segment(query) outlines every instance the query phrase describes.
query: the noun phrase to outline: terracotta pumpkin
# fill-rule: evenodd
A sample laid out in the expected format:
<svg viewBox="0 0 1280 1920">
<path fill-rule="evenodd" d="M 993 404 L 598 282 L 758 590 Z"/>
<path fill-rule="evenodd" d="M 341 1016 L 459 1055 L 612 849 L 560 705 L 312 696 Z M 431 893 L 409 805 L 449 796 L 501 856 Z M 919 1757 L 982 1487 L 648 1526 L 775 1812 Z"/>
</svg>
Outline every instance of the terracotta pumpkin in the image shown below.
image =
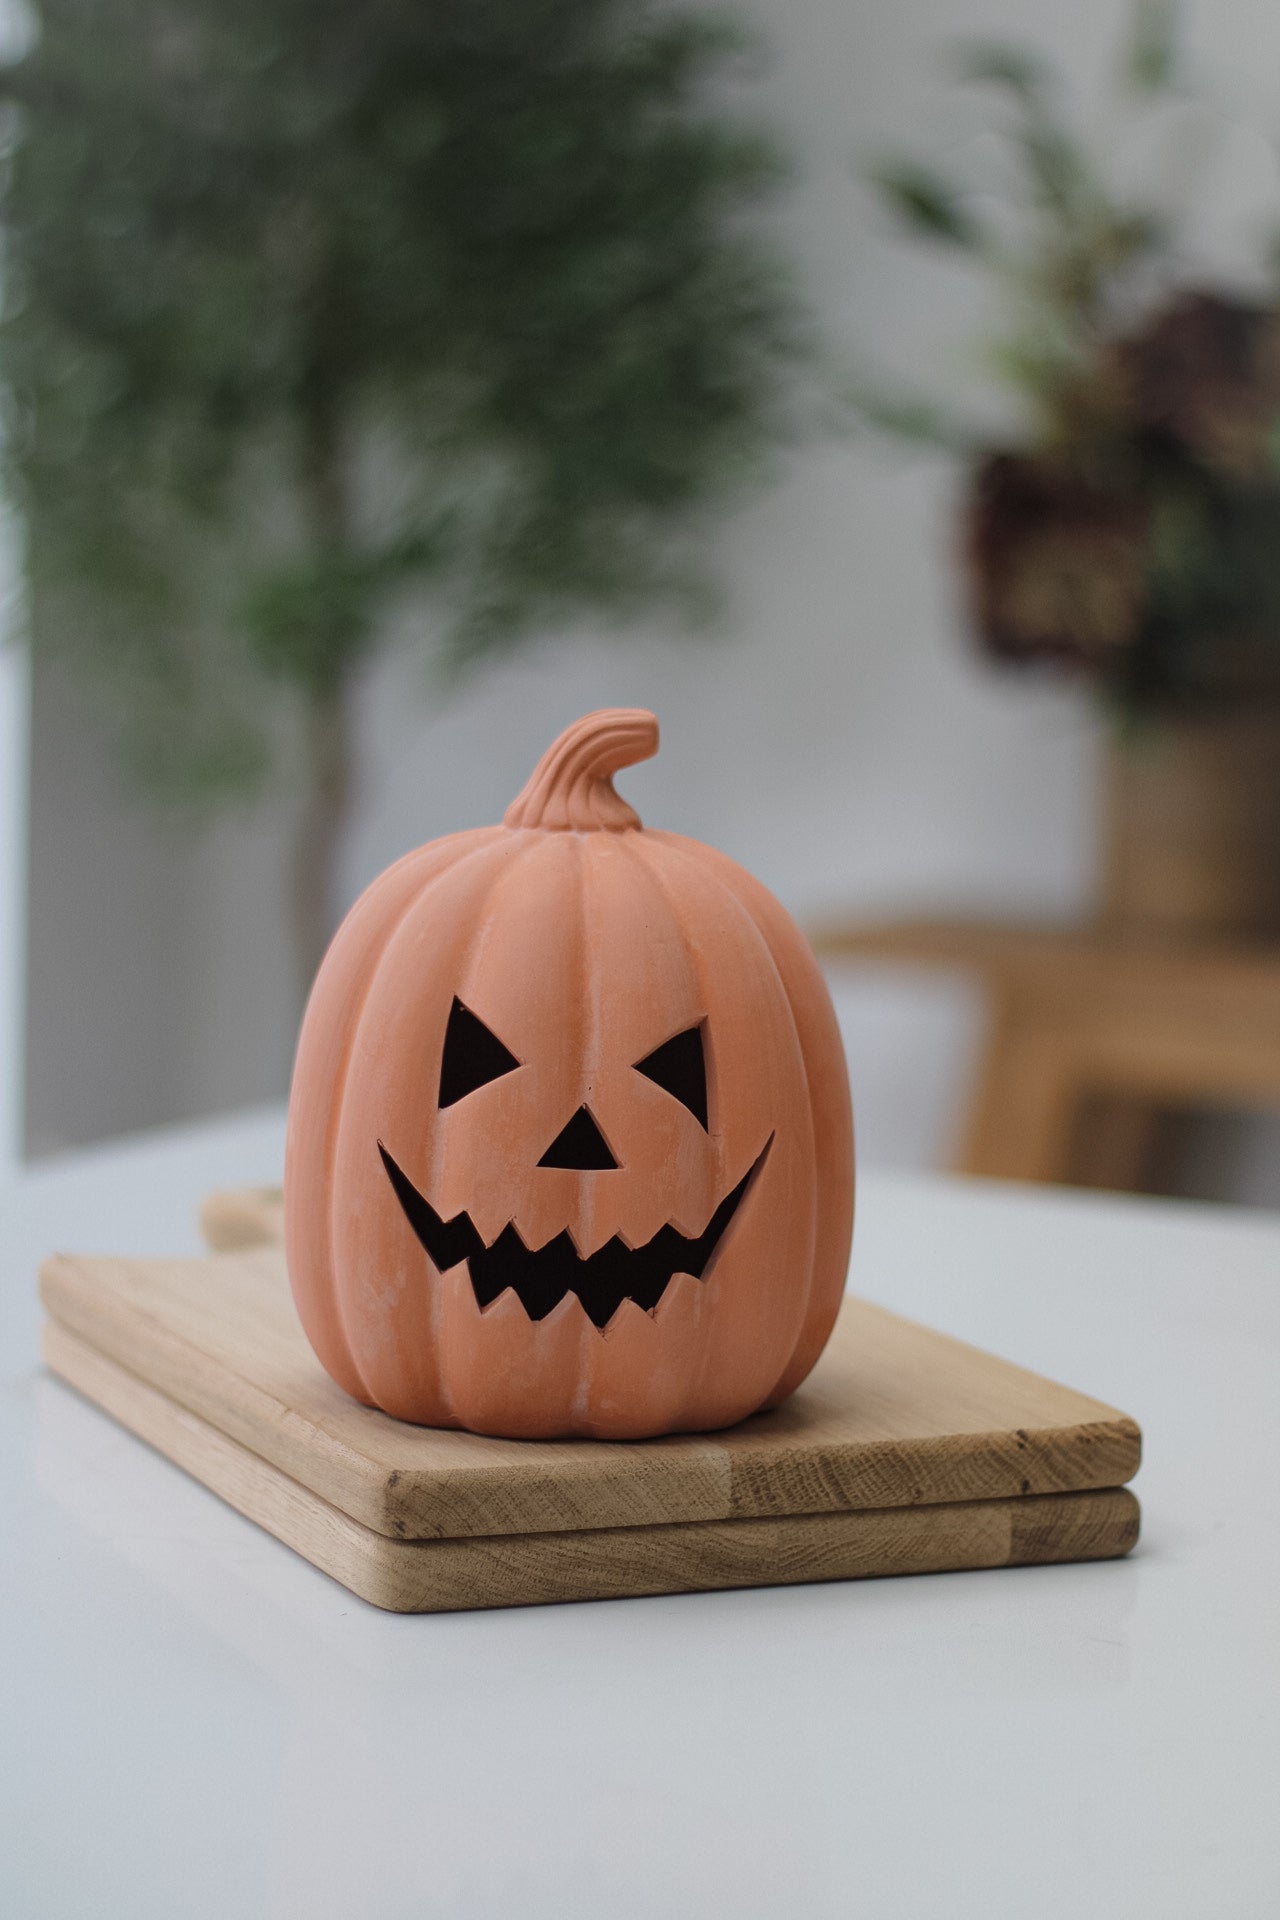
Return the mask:
<svg viewBox="0 0 1280 1920">
<path fill-rule="evenodd" d="M 825 984 L 799 931 L 772 895 L 727 857 L 678 834 L 646 830 L 610 784 L 613 773 L 656 752 L 658 723 L 647 711 L 606 710 L 577 721 L 549 750 L 500 827 L 455 834 L 405 856 L 369 887 L 340 928 L 318 974 L 301 1031 L 290 1104 L 285 1181 L 286 1254 L 298 1313 L 323 1366 L 353 1396 L 408 1421 L 516 1437 L 634 1437 L 723 1427 L 786 1397 L 810 1371 L 829 1335 L 843 1290 L 852 1225 L 852 1125 L 841 1041 Z"/>
</svg>

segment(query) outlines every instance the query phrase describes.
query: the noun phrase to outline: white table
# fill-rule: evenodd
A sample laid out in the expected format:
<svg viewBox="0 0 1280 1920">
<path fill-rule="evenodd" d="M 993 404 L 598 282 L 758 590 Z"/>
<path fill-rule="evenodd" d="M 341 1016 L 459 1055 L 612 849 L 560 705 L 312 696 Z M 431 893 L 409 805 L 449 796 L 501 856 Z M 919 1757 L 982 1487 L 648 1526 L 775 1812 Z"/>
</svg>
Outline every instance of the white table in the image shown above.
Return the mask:
<svg viewBox="0 0 1280 1920">
<path fill-rule="evenodd" d="M 393 1618 L 362 1605 L 37 1369 L 33 1269 L 48 1248 L 166 1251 L 194 1247 L 193 1208 L 206 1186 L 270 1179 L 280 1162 L 281 1122 L 272 1114 L 61 1162 L 0 1193 L 0 1609 L 0 1911 L 16 1920 L 257 1920 L 489 1920 L 1068 1920 L 1271 1920 L 1280 1910 L 1280 1551 L 1280 1221 L 1221 1210 L 880 1176 L 863 1180 L 854 1273 L 861 1291 L 1121 1405 L 1145 1426 L 1144 1543 L 1129 1562 L 452 1616 Z"/>
</svg>

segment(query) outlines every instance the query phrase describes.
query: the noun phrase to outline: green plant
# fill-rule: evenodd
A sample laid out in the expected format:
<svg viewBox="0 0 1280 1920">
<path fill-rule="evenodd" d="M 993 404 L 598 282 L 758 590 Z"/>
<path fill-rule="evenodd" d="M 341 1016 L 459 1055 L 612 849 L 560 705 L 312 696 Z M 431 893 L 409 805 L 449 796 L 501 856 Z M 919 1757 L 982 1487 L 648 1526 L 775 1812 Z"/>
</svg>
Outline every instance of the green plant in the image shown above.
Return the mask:
<svg viewBox="0 0 1280 1920">
<path fill-rule="evenodd" d="M 1108 182 L 1107 168 L 1063 110 L 1063 88 L 1051 68 L 1022 49 L 985 45 L 962 52 L 957 76 L 996 94 L 1004 185 L 986 196 L 915 159 L 885 161 L 871 175 L 884 202 L 911 235 L 967 258 L 993 281 L 1004 316 L 983 357 L 1016 406 L 1017 425 L 989 428 L 956 418 L 948 406 L 869 383 L 854 399 L 863 419 L 894 435 L 944 446 L 965 462 L 963 544 L 969 613 L 985 645 L 1005 660 L 1057 662 L 1088 673 L 1126 714 L 1280 696 L 1280 303 L 1189 284 L 1176 220 Z M 1140 0 L 1115 92 L 1129 131 L 1188 95 L 1179 76 L 1170 0 Z"/>
<path fill-rule="evenodd" d="M 129 763 L 153 791 L 213 801 L 260 783 L 278 746 L 267 688 L 287 689 L 302 720 L 308 799 L 294 859 L 293 906 L 301 970 L 308 981 L 333 920 L 331 865 L 351 783 L 350 690 L 400 598 L 423 595 L 432 610 L 431 658 L 448 671 L 589 610 L 621 621 L 659 603 L 686 610 L 697 600 L 704 512 L 749 476 L 783 427 L 785 377 L 798 331 L 785 275 L 755 217 L 780 175 L 772 148 L 710 98 L 736 37 L 719 21 L 627 0 L 41 0 L 36 35 L 0 76 L 6 158 L 2 209 L 7 291 L 0 330 L 9 483 L 27 521 L 33 637 L 88 668 Z"/>
</svg>

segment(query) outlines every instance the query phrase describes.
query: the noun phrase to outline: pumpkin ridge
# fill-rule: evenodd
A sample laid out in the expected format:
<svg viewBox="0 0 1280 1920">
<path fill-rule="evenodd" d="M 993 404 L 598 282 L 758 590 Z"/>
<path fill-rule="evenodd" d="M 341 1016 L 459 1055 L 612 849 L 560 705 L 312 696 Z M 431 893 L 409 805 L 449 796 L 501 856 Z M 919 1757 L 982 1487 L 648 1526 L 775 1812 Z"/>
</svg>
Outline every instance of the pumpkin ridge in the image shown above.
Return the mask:
<svg viewBox="0 0 1280 1920">
<path fill-rule="evenodd" d="M 649 831 L 638 847 L 651 871 L 660 876 L 660 864 L 647 857 L 650 850 L 660 847 L 674 851 L 685 864 L 693 868 L 702 884 L 713 881 L 744 914 L 758 935 L 769 962 L 782 1001 L 787 1007 L 802 1069 L 807 1097 L 811 1100 L 813 1090 L 786 979 L 778 963 L 773 944 L 747 899 L 732 885 L 728 874 L 714 869 L 712 862 L 704 862 L 703 855 L 716 851 L 683 836 L 658 829 Z M 726 868 L 735 867 L 729 856 L 719 855 Z M 704 978 L 698 967 L 700 982 Z"/>
<path fill-rule="evenodd" d="M 766 1410 L 784 1401 L 804 1381 L 825 1345 L 846 1289 L 856 1183 L 852 1151 L 852 1116 L 847 1073 L 842 1073 L 835 1082 L 823 1076 L 823 1086 L 841 1088 L 840 1112 L 828 1115 L 827 1135 L 843 1135 L 848 1147 L 840 1167 L 822 1165 L 831 1138 L 815 1136 L 815 1163 L 822 1178 L 848 1177 L 849 1186 L 845 1227 L 828 1246 L 823 1230 L 842 1217 L 842 1211 L 830 1197 L 817 1214 L 811 1289 L 814 1317 L 803 1333 L 795 1353 L 763 1404 Z M 684 842 L 701 855 L 752 916 L 772 954 L 799 1032 L 795 1010 L 806 970 L 821 990 L 809 1007 L 811 1013 L 825 1007 L 831 1022 L 830 1036 L 843 1064 L 843 1045 L 831 1002 L 813 953 L 785 909 L 759 880 L 715 848 Z M 822 1040 L 806 1016 L 805 1033 L 799 1037 L 811 1090 L 814 1078 L 809 1073 L 809 1047 Z M 678 845 L 684 837 L 665 833 L 654 837 Z M 832 1251 L 839 1255 L 826 1269 Z M 759 914 L 752 905 L 753 899 L 759 902 Z"/>
<path fill-rule="evenodd" d="M 804 1090 L 804 1109 L 813 1130 L 813 1093 L 808 1062 L 787 983 L 772 944 L 750 904 L 732 884 L 724 869 L 737 869 L 729 858 L 683 836 L 658 830 L 637 836 L 632 845 L 666 896 L 677 926 L 683 923 L 663 862 L 674 857 L 677 864 L 691 874 L 698 888 L 715 887 L 727 897 L 736 913 L 749 925 L 766 960 L 786 1016 Z M 789 1369 L 803 1340 L 812 1304 L 814 1285 L 814 1255 L 817 1243 L 818 1196 L 815 1187 L 809 1193 L 809 1257 L 805 1267 L 802 1311 L 786 1365 Z M 691 1388 L 691 1397 L 695 1404 L 706 1388 L 705 1376 L 710 1357 L 704 1344 Z M 703 956 L 691 941 L 685 944 L 706 1002 L 707 982 Z"/>
<path fill-rule="evenodd" d="M 596 855 L 596 863 L 609 859 L 623 859 L 630 877 L 629 884 L 641 883 L 647 888 L 654 905 L 664 916 L 694 988 L 693 999 L 699 1022 L 705 1026 L 708 1006 L 706 976 L 696 963 L 688 941 L 684 938 L 681 920 L 669 890 L 653 862 L 644 857 L 646 844 L 653 836 L 644 829 L 627 839 L 618 839 L 599 849 Z M 687 1234 L 696 1236 L 699 1213 L 689 1212 L 682 1216 L 678 1210 L 667 1215 L 668 1220 Z M 708 1206 L 713 1206 L 723 1182 L 719 1181 L 706 1195 Z M 658 1047 L 664 1044 L 673 1036 L 664 1029 Z M 594 1016 L 597 1028 L 602 1016 L 598 1009 Z M 641 1061 L 632 1061 L 633 1068 L 641 1070 Z M 678 1032 L 681 1028 L 677 1022 L 672 1031 Z M 657 1049 L 650 1045 L 647 1052 L 651 1053 Z M 606 1008 L 602 1017 L 609 1017 Z"/>
<path fill-rule="evenodd" d="M 572 897 L 581 897 L 581 854 L 575 844 L 553 846 L 541 839 L 519 834 L 512 836 L 506 827 L 497 830 L 510 848 L 510 858 L 498 866 L 477 901 L 473 902 L 468 937 L 457 954 L 457 980 L 464 983 L 479 968 L 489 940 L 499 938 L 492 909 L 494 898 L 507 879 L 531 860 L 552 864 L 551 883 L 567 888 Z M 470 1424 L 466 1409 L 476 1399 L 467 1361 L 460 1375 L 455 1365 L 453 1343 L 437 1339 L 437 1376 L 439 1392 L 451 1421 L 464 1426 Z M 570 875 L 555 872 L 556 863 L 567 853 L 574 868 Z M 440 1314 L 443 1298 L 437 1286 L 433 1295 L 433 1313 Z M 467 1292 L 476 1300 L 469 1278 Z M 580 931 L 579 948 L 585 943 Z"/>
<path fill-rule="evenodd" d="M 502 828 L 478 829 L 484 839 L 458 849 L 455 857 L 432 869 L 384 933 L 379 954 L 369 974 L 347 1029 L 347 1042 L 336 1079 L 333 1111 L 340 1116 L 344 1105 L 347 1078 L 356 1050 L 361 1027 L 394 943 L 428 891 L 447 875 L 453 875 L 483 855 L 496 853 L 508 856 L 508 844 Z M 352 1339 L 344 1290 L 334 1282 L 332 1290 L 337 1322 L 348 1350 L 360 1345 Z M 338 1130 L 335 1126 L 325 1163 L 331 1220 L 340 1190 L 334 1175 L 333 1157 L 336 1153 Z M 377 1401 L 358 1363 L 354 1369 L 370 1398 Z M 498 861 L 485 897 L 497 883 L 501 869 Z M 447 1401 L 450 1419 L 454 1417 L 452 1406 Z M 470 936 L 473 942 L 477 931 L 473 925 Z M 331 1230 L 328 1244 L 334 1244 Z"/>
<path fill-rule="evenodd" d="M 660 862 L 652 857 L 653 851 L 660 847 L 675 852 L 685 864 L 693 869 L 700 883 L 713 882 L 729 897 L 754 928 L 767 955 L 781 1000 L 787 1008 L 801 1066 L 807 1100 L 812 1100 L 812 1088 L 806 1060 L 785 979 L 779 967 L 772 943 L 747 902 L 720 872 L 708 872 L 699 857 L 704 850 L 700 844 L 661 830 L 650 830 L 636 845 L 637 851 L 658 883 L 678 924 L 679 918 L 669 887 L 665 884 Z M 687 951 L 706 1000 L 706 978 L 700 958 L 692 947 L 686 946 Z M 729 865 L 728 856 L 721 856 Z"/>
<path fill-rule="evenodd" d="M 323 1243 L 323 1298 L 328 1304 L 331 1329 L 351 1374 L 367 1397 L 370 1393 L 339 1304 L 334 1265 L 334 1237 L 332 1224 L 333 1166 L 345 1088 L 352 1050 L 352 1041 L 385 944 L 386 929 L 379 926 L 377 947 L 362 971 L 358 1006 L 344 1019 L 344 1042 L 327 1110 L 327 1121 L 321 1154 L 325 1191 L 330 1197 L 324 1220 Z M 360 894 L 322 961 L 304 1015 L 298 1046 L 299 1060 L 303 1052 L 313 1000 L 329 959 L 341 936 L 363 904 L 408 866 L 425 865 L 428 870 L 392 923 L 397 927 L 425 886 L 471 851 L 478 850 L 477 843 L 493 841 L 500 830 L 479 828 L 455 836 L 469 843 L 435 862 L 427 862 L 422 857 L 433 849 L 432 844 L 407 851 Z M 286 1163 L 286 1245 L 288 1238 L 290 1180 Z M 301 1277 L 290 1272 L 291 1290 L 298 1299 Z M 444 855 L 440 843 L 434 843 L 435 852 Z"/>
</svg>

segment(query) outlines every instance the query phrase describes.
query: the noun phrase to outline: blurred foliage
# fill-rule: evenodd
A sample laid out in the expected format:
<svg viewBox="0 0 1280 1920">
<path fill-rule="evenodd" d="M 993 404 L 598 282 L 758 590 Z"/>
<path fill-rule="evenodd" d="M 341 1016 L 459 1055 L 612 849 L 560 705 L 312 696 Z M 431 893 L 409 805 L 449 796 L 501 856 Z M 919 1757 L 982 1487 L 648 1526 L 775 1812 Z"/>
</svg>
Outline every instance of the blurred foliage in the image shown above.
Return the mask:
<svg viewBox="0 0 1280 1920">
<path fill-rule="evenodd" d="M 191 798 L 245 788 L 270 762 L 267 683 L 332 706 L 383 633 L 396 596 L 425 592 L 434 611 L 433 658 L 456 668 L 526 633 L 593 611 L 612 618 L 697 603 L 702 511 L 755 473 L 784 426 L 786 376 L 800 332 L 786 278 L 755 217 L 781 171 L 769 144 L 726 111 L 722 78 L 740 43 L 722 21 L 625 0 L 42 0 L 28 45 L 0 71 L 5 298 L 0 333 L 9 485 L 27 520 L 33 635 L 93 671 L 103 708 L 150 786 Z"/>
<path fill-rule="evenodd" d="M 1104 165 L 1063 109 L 1064 88 L 1051 66 L 1019 47 L 981 44 L 958 52 L 956 79 L 989 90 L 999 105 L 993 129 L 1007 167 L 1005 193 L 992 194 L 915 158 L 884 159 L 869 174 L 884 204 L 907 235 L 966 257 L 994 283 L 1006 319 L 984 348 L 986 365 L 1020 404 L 1024 433 L 1011 439 L 967 423 L 947 405 L 868 382 L 853 400 L 863 421 L 898 438 L 940 446 L 964 459 L 963 548 L 969 609 L 983 644 L 1004 660 L 1055 662 L 1089 674 L 1126 712 L 1280 697 L 1280 301 L 1188 285 L 1182 237 L 1165 212 L 1110 187 Z M 1180 68 L 1171 0 L 1139 0 L 1116 78 L 1116 94 L 1131 133 L 1189 95 Z"/>
</svg>

